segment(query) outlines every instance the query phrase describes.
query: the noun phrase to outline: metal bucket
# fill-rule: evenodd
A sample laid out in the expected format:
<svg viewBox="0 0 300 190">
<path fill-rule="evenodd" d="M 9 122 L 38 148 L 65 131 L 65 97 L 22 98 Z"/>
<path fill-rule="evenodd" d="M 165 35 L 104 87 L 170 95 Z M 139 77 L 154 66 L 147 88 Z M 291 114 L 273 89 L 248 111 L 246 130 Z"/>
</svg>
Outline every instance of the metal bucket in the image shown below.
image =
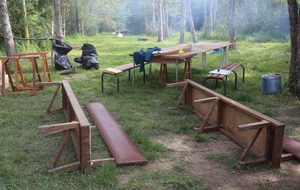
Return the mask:
<svg viewBox="0 0 300 190">
<path fill-rule="evenodd" d="M 281 75 L 279 74 L 270 74 L 266 75 L 262 75 L 262 90 L 264 94 L 271 94 L 281 92 Z"/>
</svg>

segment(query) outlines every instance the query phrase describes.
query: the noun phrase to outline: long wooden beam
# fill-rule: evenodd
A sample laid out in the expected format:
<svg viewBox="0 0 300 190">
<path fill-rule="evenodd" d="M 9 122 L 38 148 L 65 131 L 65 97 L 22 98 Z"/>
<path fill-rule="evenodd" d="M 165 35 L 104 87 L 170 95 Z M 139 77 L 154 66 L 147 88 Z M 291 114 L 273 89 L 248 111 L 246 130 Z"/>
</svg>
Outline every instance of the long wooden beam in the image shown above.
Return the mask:
<svg viewBox="0 0 300 190">
<path fill-rule="evenodd" d="M 45 132 L 56 131 L 67 130 L 71 129 L 78 128 L 80 127 L 80 123 L 75 121 L 74 122 L 70 122 L 57 124 L 47 125 L 39 126 L 39 132 Z"/>
<path fill-rule="evenodd" d="M 269 127 L 270 126 L 270 122 L 263 120 L 260 122 L 250 123 L 248 124 L 238 125 L 238 130 L 241 131 L 245 131 L 257 129 Z"/>
</svg>

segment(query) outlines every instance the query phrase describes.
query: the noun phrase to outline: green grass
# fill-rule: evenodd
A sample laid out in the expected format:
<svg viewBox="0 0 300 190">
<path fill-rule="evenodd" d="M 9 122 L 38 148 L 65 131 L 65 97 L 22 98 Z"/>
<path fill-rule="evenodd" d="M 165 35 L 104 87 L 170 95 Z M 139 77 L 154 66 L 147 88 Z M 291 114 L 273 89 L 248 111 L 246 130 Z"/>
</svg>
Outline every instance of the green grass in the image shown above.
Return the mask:
<svg viewBox="0 0 300 190">
<path fill-rule="evenodd" d="M 136 144 L 151 164 L 161 158 L 171 159 L 172 155 L 167 148 L 152 139 L 158 135 L 175 134 L 185 134 L 198 143 L 207 143 L 207 136 L 196 134 L 190 129 L 200 126 L 202 120 L 195 116 L 190 108 L 186 108 L 179 110 L 167 109 L 176 105 L 178 98 L 177 88 L 167 88 L 163 85 L 157 85 L 159 65 L 154 63 L 152 74 L 147 73 L 146 84 L 143 84 L 142 74 L 136 70 L 136 82 L 133 90 L 126 73 L 120 74 L 120 94 L 116 89 L 116 79 L 112 76 L 106 75 L 104 93 L 101 92 L 101 74 L 104 69 L 121 65 L 132 62 L 132 58 L 128 54 L 141 49 L 157 46 L 162 48 L 178 45 L 179 36 L 158 44 L 156 37 L 147 37 L 149 41 L 137 41 L 138 38 L 146 36 L 136 36 L 124 35 L 122 39 L 108 33 L 89 37 L 77 35 L 67 37 L 65 42 L 74 48 L 68 55 L 73 65 L 77 65 L 77 74 L 71 75 L 58 75 L 63 71 L 57 71 L 50 64 L 53 81 L 68 80 L 78 100 L 81 105 L 88 102 L 102 102 L 113 115 Z M 209 184 L 204 184 L 200 178 L 185 170 L 185 164 L 178 164 L 168 171 L 157 171 L 147 170 L 145 166 L 134 166 L 118 167 L 113 163 L 109 163 L 99 166 L 93 166 L 91 170 L 85 173 L 78 171 L 61 172 L 54 174 L 47 173 L 62 140 L 62 136 L 47 138 L 42 134 L 38 132 L 38 126 L 65 122 L 63 114 L 59 113 L 47 114 L 42 113 L 47 107 L 55 90 L 53 86 L 43 90 L 39 90 L 35 96 L 0 96 L 0 189 L 148 189 L 209 189 Z M 242 62 L 246 69 L 246 80 L 244 84 L 238 79 L 238 89 L 234 91 L 234 83 L 233 76 L 229 76 L 228 81 L 227 96 L 258 111 L 275 118 L 281 116 L 276 110 L 281 107 L 290 107 L 288 115 L 297 115 L 299 111 L 299 101 L 290 95 L 286 86 L 288 79 L 289 43 L 259 43 L 237 42 L 238 51 L 229 52 L 229 62 Z M 98 70 L 83 70 L 80 64 L 74 62 L 73 58 L 81 56 L 81 46 L 85 43 L 94 44 L 97 48 L 100 66 Z M 221 54 L 214 54 L 207 53 L 208 70 L 200 70 L 201 56 L 197 56 L 193 61 L 192 79 L 201 84 L 208 71 L 220 66 L 222 58 Z M 261 89 L 261 74 L 281 73 L 282 79 L 282 94 L 264 95 Z M 109 154 L 97 131 L 92 131 L 92 155 L 93 159 L 109 157 Z M 61 165 L 76 161 L 72 143 L 68 142 L 67 146 L 59 163 Z M 295 134 L 299 135 L 299 121 L 293 121 L 287 120 L 289 130 Z M 220 84 L 215 90 L 213 82 L 206 85 L 219 93 L 223 93 L 223 88 Z M 53 108 L 60 107 L 60 94 L 54 103 Z M 120 178 L 125 175 L 128 179 L 124 184 L 120 184 Z M 170 67 L 169 72 L 174 73 L 175 68 Z M 228 158 L 230 163 L 237 158 Z M 241 70 L 237 69 L 238 75 L 241 76 Z M 145 71 L 148 72 L 148 65 Z M 218 157 L 223 155 L 213 155 Z"/>
</svg>

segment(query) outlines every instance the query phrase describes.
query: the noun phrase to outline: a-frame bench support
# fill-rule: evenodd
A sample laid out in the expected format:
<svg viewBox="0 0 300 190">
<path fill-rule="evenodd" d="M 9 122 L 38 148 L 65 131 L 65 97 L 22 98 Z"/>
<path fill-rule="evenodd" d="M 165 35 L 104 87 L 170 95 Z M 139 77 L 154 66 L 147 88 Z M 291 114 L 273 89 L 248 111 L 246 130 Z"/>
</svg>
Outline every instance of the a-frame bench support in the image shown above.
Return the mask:
<svg viewBox="0 0 300 190">
<path fill-rule="evenodd" d="M 196 105 L 207 103 L 212 103 L 211 107 L 208 112 L 204 119 L 204 120 L 199 128 L 194 128 L 194 130 L 199 131 L 197 132 L 202 133 L 204 131 L 205 127 L 211 116 L 214 110 L 218 104 L 220 98 L 216 97 L 211 97 L 213 98 L 208 98 L 196 100 L 194 100 L 193 104 Z M 219 128 L 212 126 L 214 127 L 210 127 L 210 129 L 213 128 Z"/>
<path fill-rule="evenodd" d="M 242 155 L 238 161 L 239 164 L 242 165 L 251 165 L 259 163 L 261 164 L 263 163 L 267 163 L 267 159 L 262 157 L 263 158 L 259 158 L 249 161 L 245 161 L 247 155 L 253 146 L 262 130 L 262 129 L 266 128 L 270 126 L 270 122 L 263 120 L 260 122 L 258 122 L 241 125 L 238 125 L 238 129 L 240 132 L 245 131 L 253 130 L 257 129 L 257 132 L 253 135 L 252 139 L 247 145 L 242 154 Z"/>
<path fill-rule="evenodd" d="M 89 122 L 85 115 L 68 82 L 65 80 L 61 82 L 44 82 L 37 84 L 40 86 L 57 86 L 56 90 L 45 113 L 51 113 L 55 112 L 62 111 L 65 115 L 67 122 L 65 123 L 56 124 L 39 126 L 39 132 L 51 132 L 47 135 L 63 134 L 65 135 L 54 161 L 52 164 L 53 168 L 47 171 L 50 172 L 54 172 L 75 169 L 79 169 L 83 172 L 87 170 L 93 165 L 99 165 L 105 162 L 110 162 L 114 161 L 114 158 L 110 158 L 91 160 L 91 127 Z M 65 165 L 57 167 L 59 161 L 63 151 L 70 137 L 71 137 L 74 146 L 78 161 Z M 53 109 L 51 110 L 54 100 L 55 100 L 60 88 L 62 88 L 62 108 Z"/>
</svg>

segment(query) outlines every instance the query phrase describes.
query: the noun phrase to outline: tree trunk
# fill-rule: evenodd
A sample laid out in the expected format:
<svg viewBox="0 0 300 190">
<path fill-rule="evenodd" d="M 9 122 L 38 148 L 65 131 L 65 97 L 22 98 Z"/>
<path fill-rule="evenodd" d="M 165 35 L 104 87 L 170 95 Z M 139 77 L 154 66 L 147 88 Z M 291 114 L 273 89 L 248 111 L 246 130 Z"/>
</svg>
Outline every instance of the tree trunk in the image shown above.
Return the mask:
<svg viewBox="0 0 300 190">
<path fill-rule="evenodd" d="M 291 93 L 299 97 L 300 95 L 300 55 L 299 48 L 300 38 L 299 29 L 300 25 L 298 24 L 300 20 L 299 21 L 298 5 L 297 0 L 287 0 L 288 5 L 289 9 L 290 30 L 291 44 L 291 56 L 290 60 L 289 79 L 289 89 Z"/>
<path fill-rule="evenodd" d="M 163 2 L 162 1 L 164 0 L 160 0 L 159 5 L 159 20 L 158 35 L 158 42 L 164 41 L 163 34 L 163 4 L 162 6 Z"/>
<path fill-rule="evenodd" d="M 236 4 L 236 0 L 230 0 L 230 7 L 229 24 L 229 31 L 230 43 L 234 43 L 233 44 L 229 46 L 229 50 L 234 50 L 238 49 L 236 47 L 236 38 L 235 21 L 235 12 Z"/>
<path fill-rule="evenodd" d="M 185 4 L 185 0 L 181 0 L 181 15 L 180 24 L 181 22 L 180 26 L 181 24 L 180 37 L 180 42 L 178 43 L 185 43 L 185 36 L 186 20 L 186 11 Z"/>
<path fill-rule="evenodd" d="M 23 12 L 24 24 L 24 28 L 25 38 L 29 38 L 28 25 L 27 17 L 26 4 L 25 0 L 23 0 L 22 3 Z"/>
<path fill-rule="evenodd" d="M 204 8 L 203 13 L 203 25 L 204 37 L 206 37 L 207 33 L 207 0 L 204 0 L 203 10 Z"/>
<path fill-rule="evenodd" d="M 8 13 L 7 4 L 6 0 L 0 0 L 0 16 L 1 24 L 4 40 L 4 45 L 6 49 L 6 55 L 9 56 L 14 53 L 17 53 L 14 41 L 11 27 Z"/>
<path fill-rule="evenodd" d="M 213 0 L 211 0 L 210 5 L 210 23 L 209 27 L 210 25 L 209 30 L 209 34 L 210 40 L 212 38 L 213 24 Z"/>
<path fill-rule="evenodd" d="M 192 15 L 191 8 L 190 0 L 185 0 L 187 1 L 186 5 L 188 18 L 191 32 L 193 43 L 197 43 L 198 39 L 197 38 L 195 29 Z"/>
<path fill-rule="evenodd" d="M 156 24 L 155 13 L 155 0 L 152 0 L 151 4 L 152 12 L 152 28 L 155 28 Z"/>
<path fill-rule="evenodd" d="M 55 28 L 56 38 L 63 41 L 64 35 L 63 37 L 62 24 L 62 19 L 60 5 L 60 0 L 53 0 L 53 7 L 54 11 L 55 25 L 56 27 Z"/>
<path fill-rule="evenodd" d="M 163 25 L 164 31 L 163 29 L 164 33 L 164 39 L 168 38 L 169 36 L 169 29 L 168 24 L 169 26 L 168 16 L 167 1 L 168 0 L 163 0 Z"/>
</svg>

